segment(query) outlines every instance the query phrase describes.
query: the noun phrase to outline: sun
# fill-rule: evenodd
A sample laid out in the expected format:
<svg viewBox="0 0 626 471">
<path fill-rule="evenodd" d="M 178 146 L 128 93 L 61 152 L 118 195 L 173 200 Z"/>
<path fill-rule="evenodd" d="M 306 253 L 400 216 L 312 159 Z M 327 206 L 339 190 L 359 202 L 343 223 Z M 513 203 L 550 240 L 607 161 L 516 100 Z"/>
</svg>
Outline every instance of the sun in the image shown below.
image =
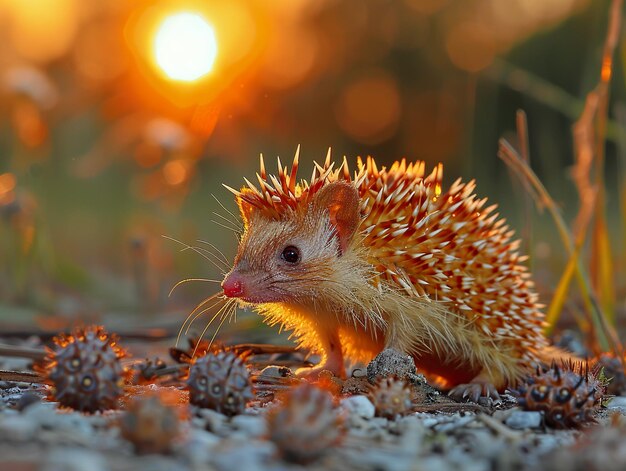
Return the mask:
<svg viewBox="0 0 626 471">
<path fill-rule="evenodd" d="M 213 27 L 200 14 L 185 12 L 168 16 L 159 27 L 154 40 L 154 50 L 156 63 L 169 79 L 179 81 L 192 82 L 206 75 L 212 70 L 217 54 L 217 43 Z"/>
</svg>

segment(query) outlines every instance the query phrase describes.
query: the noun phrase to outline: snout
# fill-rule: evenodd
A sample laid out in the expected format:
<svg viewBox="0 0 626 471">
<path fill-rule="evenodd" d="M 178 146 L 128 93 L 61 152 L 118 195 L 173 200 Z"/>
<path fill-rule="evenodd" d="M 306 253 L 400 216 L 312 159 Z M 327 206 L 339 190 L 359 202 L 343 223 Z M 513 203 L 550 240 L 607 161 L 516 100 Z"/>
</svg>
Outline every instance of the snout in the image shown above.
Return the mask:
<svg viewBox="0 0 626 471">
<path fill-rule="evenodd" d="M 237 265 L 231 272 L 227 274 L 221 284 L 225 296 L 229 298 L 235 298 L 242 302 L 252 304 L 257 304 L 280 301 L 282 298 L 278 297 L 267 285 L 268 275 L 252 273 L 247 270 L 242 270 Z"/>
<path fill-rule="evenodd" d="M 244 285 L 244 281 L 239 273 L 233 271 L 227 275 L 221 284 L 225 296 L 232 298 L 238 298 L 243 297 L 245 292 Z"/>
</svg>

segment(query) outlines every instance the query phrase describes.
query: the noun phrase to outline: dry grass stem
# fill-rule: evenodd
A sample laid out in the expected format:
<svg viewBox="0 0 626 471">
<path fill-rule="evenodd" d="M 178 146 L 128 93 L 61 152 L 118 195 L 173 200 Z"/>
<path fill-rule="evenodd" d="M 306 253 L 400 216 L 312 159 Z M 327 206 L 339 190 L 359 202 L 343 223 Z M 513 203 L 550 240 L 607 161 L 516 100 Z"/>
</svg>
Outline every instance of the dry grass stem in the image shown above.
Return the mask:
<svg viewBox="0 0 626 471">
<path fill-rule="evenodd" d="M 569 277 L 576 274 L 582 297 L 591 323 L 595 328 L 592 334 L 596 337 L 600 347 L 604 350 L 615 349 L 620 344 L 616 334 L 606 321 L 591 290 L 570 231 L 558 207 L 542 183 L 534 172 L 511 145 L 505 139 L 501 139 L 498 155 L 502 160 L 514 170 L 517 175 L 528 182 L 530 189 L 530 193 L 533 197 L 538 207 L 547 209 L 554 221 L 573 268 L 570 269 Z M 548 334 L 552 331 L 562 309 L 570 279 L 566 279 L 559 282 L 559 290 L 555 295 L 555 299 L 561 300 L 556 303 L 551 303 L 547 317 L 548 325 L 546 329 Z M 567 269 L 564 275 L 568 275 Z"/>
<path fill-rule="evenodd" d="M 524 224 L 521 235 L 524 246 L 524 252 L 530 256 L 531 269 L 534 262 L 533 251 L 534 247 L 533 240 L 533 204 L 529 184 L 525 179 L 521 181 L 525 191 L 523 195 L 523 212 Z M 519 152 L 522 159 L 531 167 L 529 144 L 528 130 L 526 113 L 522 110 L 516 111 L 516 123 L 517 133 L 519 140 Z"/>
<path fill-rule="evenodd" d="M 613 0 L 610 7 L 608 28 L 603 50 L 599 82 L 587 96 L 584 109 L 573 127 L 575 155 L 576 162 L 572 174 L 579 194 L 580 208 L 574 224 L 574 232 L 577 240 L 584 240 L 586 229 L 592 222 L 592 232 L 590 264 L 591 281 L 603 310 L 609 321 L 614 322 L 615 292 L 613 274 L 613 256 L 608 231 L 605 208 L 606 195 L 604 177 L 604 152 L 606 136 L 610 83 L 613 67 L 613 56 L 620 36 L 623 0 Z"/>
</svg>

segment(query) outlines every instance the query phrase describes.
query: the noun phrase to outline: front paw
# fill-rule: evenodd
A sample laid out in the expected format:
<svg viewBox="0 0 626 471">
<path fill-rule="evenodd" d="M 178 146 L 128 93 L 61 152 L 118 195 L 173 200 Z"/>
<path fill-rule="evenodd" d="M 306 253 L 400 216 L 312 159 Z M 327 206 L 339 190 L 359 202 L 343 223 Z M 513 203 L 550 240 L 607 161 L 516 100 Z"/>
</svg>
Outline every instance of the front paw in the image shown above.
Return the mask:
<svg viewBox="0 0 626 471">
<path fill-rule="evenodd" d="M 460 402 L 472 401 L 478 403 L 481 397 L 486 397 L 498 402 L 502 400 L 501 399 L 496 387 L 492 383 L 481 381 L 457 385 L 449 391 L 448 395 L 454 399 Z"/>
</svg>

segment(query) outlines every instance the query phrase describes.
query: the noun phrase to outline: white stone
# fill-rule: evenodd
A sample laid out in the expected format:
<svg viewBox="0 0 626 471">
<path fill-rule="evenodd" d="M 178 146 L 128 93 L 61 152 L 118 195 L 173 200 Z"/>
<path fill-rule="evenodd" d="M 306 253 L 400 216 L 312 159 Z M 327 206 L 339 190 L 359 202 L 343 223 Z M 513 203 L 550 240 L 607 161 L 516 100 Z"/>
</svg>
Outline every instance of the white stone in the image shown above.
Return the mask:
<svg viewBox="0 0 626 471">
<path fill-rule="evenodd" d="M 0 432 L 2 432 L 3 436 L 10 436 L 12 439 L 17 440 L 28 441 L 34 438 L 38 429 L 38 424 L 22 416 L 12 415 L 14 416 L 6 416 L 0 419 Z"/>
<path fill-rule="evenodd" d="M 356 395 L 341 399 L 340 406 L 350 413 L 355 414 L 361 417 L 366 418 L 370 418 L 374 417 L 375 412 L 375 408 L 371 401 L 365 396 L 361 395 Z"/>
<path fill-rule="evenodd" d="M 267 432 L 267 428 L 266 423 L 263 417 L 259 416 L 241 414 L 232 418 L 231 425 L 239 431 L 243 432 L 250 437 L 263 437 Z"/>
<path fill-rule="evenodd" d="M 537 428 L 541 426 L 542 420 L 542 413 L 535 411 L 523 411 L 513 411 L 510 415 L 506 420 L 506 425 L 514 429 L 522 429 Z"/>
<path fill-rule="evenodd" d="M 106 466 L 104 458 L 98 453 L 77 448 L 57 448 L 49 453 L 44 462 L 41 471 L 82 471 L 86 470 L 93 471 L 107 471 L 108 467 Z"/>
</svg>

